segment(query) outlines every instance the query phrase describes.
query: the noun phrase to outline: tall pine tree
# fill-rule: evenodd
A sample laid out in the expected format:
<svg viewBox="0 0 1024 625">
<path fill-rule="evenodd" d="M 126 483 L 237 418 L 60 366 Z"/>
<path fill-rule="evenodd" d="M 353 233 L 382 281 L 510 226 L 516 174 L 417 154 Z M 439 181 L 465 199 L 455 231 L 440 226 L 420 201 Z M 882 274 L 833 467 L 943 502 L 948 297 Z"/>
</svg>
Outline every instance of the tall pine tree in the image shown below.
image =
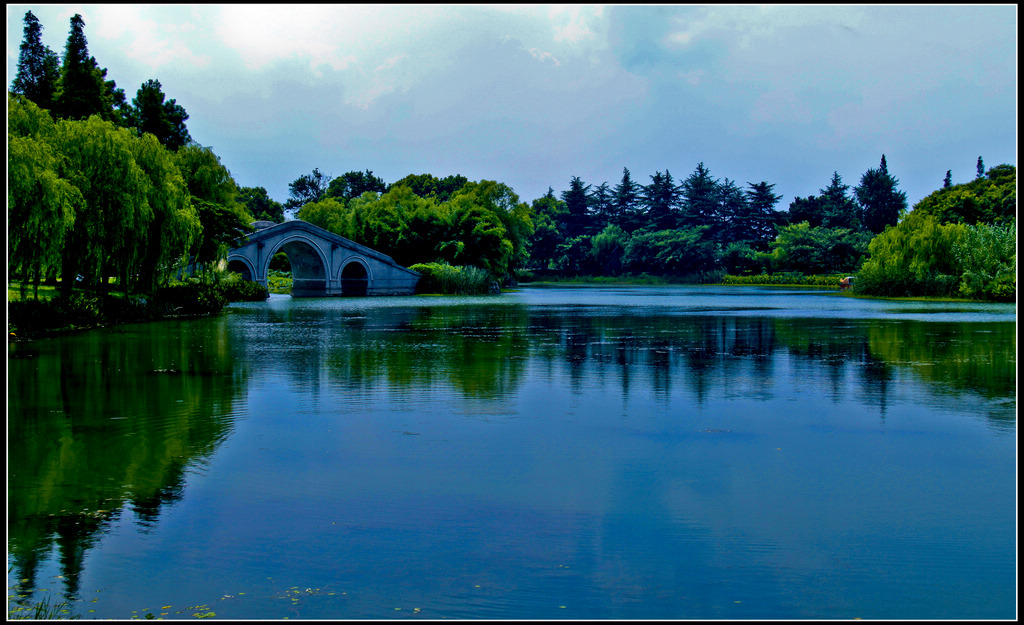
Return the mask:
<svg viewBox="0 0 1024 625">
<path fill-rule="evenodd" d="M 632 180 L 630 171 L 624 167 L 621 182 L 613 188 L 614 198 L 614 214 L 612 222 L 630 232 L 640 227 L 638 216 L 638 204 L 640 197 L 640 186 Z"/>
<path fill-rule="evenodd" d="M 701 161 L 697 166 L 694 172 L 681 184 L 680 189 L 682 197 L 682 212 L 680 220 L 680 227 L 694 227 L 702 225 L 714 226 L 718 220 L 717 210 L 718 190 L 718 183 L 711 175 L 708 170 Z"/>
<path fill-rule="evenodd" d="M 651 176 L 651 183 L 643 188 L 643 201 L 646 207 L 648 226 L 655 230 L 675 229 L 678 224 L 677 206 L 678 202 L 678 192 L 671 174 L 666 170 L 665 174 L 658 172 Z"/>
<path fill-rule="evenodd" d="M 107 70 L 99 67 L 94 57 L 89 55 L 88 46 L 84 30 L 85 22 L 80 14 L 76 14 L 70 19 L 71 27 L 65 48 L 56 97 L 55 110 L 59 118 L 78 120 L 87 118 L 92 115 L 99 115 L 102 119 L 122 124 L 126 102 L 124 91 L 117 88 L 113 80 L 106 80 Z"/>
<path fill-rule="evenodd" d="M 596 231 L 602 230 L 608 223 L 612 223 L 612 218 L 615 212 L 614 201 L 614 197 L 606 181 L 599 185 L 591 192 L 589 201 L 593 214 L 594 225 L 593 228 Z"/>
<path fill-rule="evenodd" d="M 834 172 L 829 187 L 820 190 L 820 194 L 822 217 L 822 226 L 830 228 L 847 228 L 853 230 L 860 230 L 860 221 L 856 203 L 847 193 L 849 186 L 844 184 L 838 172 Z M 884 154 L 880 168 L 883 173 L 887 175 Z"/>
<path fill-rule="evenodd" d="M 781 217 L 775 207 L 783 196 L 774 194 L 774 184 L 770 184 L 765 181 L 755 183 L 748 183 L 747 196 L 747 216 L 744 222 L 745 227 L 752 242 L 765 245 L 776 237 L 775 224 L 781 222 Z"/>
<path fill-rule="evenodd" d="M 747 196 L 743 191 L 734 181 L 724 178 L 718 186 L 718 192 L 719 198 L 717 212 L 719 218 L 712 228 L 711 237 L 717 242 L 726 244 L 730 242 L 750 240 L 749 218 L 749 208 L 747 204 Z"/>
<path fill-rule="evenodd" d="M 567 240 L 588 233 L 590 223 L 588 192 L 590 185 L 585 185 L 579 177 L 573 176 L 570 182 L 570 189 L 562 192 L 561 196 L 567 208 L 567 212 L 564 216 L 564 231 Z"/>
<path fill-rule="evenodd" d="M 862 177 L 860 183 L 853 191 L 861 208 L 861 222 L 866 229 L 875 234 L 881 233 L 887 226 L 896 225 L 899 218 L 907 209 L 906 192 L 897 191 L 898 180 L 888 174 L 883 154 L 881 166 L 877 169 L 869 169 Z"/>
<path fill-rule="evenodd" d="M 53 109 L 60 73 L 59 57 L 48 47 L 41 42 L 42 25 L 32 12 L 28 10 L 24 17 L 24 38 L 21 44 L 16 75 L 11 85 L 12 93 L 23 95 L 42 109 L 49 110 Z"/>
</svg>

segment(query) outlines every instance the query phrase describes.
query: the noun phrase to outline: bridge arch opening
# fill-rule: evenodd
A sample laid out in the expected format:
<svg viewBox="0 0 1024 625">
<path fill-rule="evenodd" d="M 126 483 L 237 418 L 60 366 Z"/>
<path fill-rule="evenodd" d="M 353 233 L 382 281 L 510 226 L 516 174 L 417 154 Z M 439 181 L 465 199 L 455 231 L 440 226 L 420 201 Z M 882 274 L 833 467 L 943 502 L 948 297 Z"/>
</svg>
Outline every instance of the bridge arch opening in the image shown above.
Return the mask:
<svg viewBox="0 0 1024 625">
<path fill-rule="evenodd" d="M 254 277 L 247 263 L 237 260 L 233 260 L 227 263 L 227 269 L 228 271 L 240 274 L 245 281 L 253 281 Z"/>
<path fill-rule="evenodd" d="M 292 240 L 280 246 L 271 256 L 282 251 L 287 257 L 292 273 L 292 285 L 291 296 L 296 297 L 322 297 L 327 295 L 327 287 L 328 273 L 321 256 L 311 244 L 300 240 Z"/>
<path fill-rule="evenodd" d="M 365 267 L 360 261 L 352 260 L 347 263 L 343 268 L 341 274 L 342 296 L 366 296 L 368 289 L 369 277 Z"/>
</svg>

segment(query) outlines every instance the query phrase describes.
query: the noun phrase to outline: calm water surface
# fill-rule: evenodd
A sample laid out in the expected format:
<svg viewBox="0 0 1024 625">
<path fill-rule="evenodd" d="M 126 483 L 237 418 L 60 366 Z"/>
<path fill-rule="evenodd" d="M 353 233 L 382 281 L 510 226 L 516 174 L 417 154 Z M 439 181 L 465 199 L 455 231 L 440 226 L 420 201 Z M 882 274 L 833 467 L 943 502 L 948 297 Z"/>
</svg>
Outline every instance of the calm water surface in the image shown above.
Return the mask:
<svg viewBox="0 0 1024 625">
<path fill-rule="evenodd" d="M 487 298 L 425 297 L 294 300 L 274 295 L 268 302 L 233 305 L 218 318 L 124 326 L 8 347 L 8 586 L 29 601 L 70 598 L 75 613 L 87 618 L 192 618 L 492 618 L 525 619 L 1016 618 L 1016 317 L 1014 305 L 914 303 L 853 299 L 813 290 L 706 287 L 534 287 Z"/>
</svg>

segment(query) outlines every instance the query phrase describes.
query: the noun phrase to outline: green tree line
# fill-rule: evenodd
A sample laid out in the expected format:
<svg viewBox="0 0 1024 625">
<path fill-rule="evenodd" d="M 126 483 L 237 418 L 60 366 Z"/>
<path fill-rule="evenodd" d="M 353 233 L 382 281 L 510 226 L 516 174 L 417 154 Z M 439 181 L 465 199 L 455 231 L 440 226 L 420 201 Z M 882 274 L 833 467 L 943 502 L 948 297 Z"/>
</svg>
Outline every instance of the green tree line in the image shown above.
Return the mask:
<svg viewBox="0 0 1024 625">
<path fill-rule="evenodd" d="M 553 190 L 533 203 L 537 217 L 531 268 L 574 274 L 612 275 L 641 272 L 671 275 L 756 274 L 765 271 L 793 271 L 811 273 L 851 271 L 858 267 L 872 235 L 895 223 L 906 205 L 905 194 L 897 190 L 898 181 L 887 172 L 884 154 L 879 168 L 868 170 L 853 191 L 836 172 L 819 195 L 793 199 L 788 211 L 776 208 L 782 197 L 774 193 L 774 185 L 762 180 L 742 187 L 733 180 L 716 178 L 702 162 L 688 177 L 677 184 L 668 170 L 651 175 L 649 185 L 636 183 L 627 167 L 615 187 L 605 182 L 596 187 L 572 176 L 568 189 L 556 197 Z"/>
<path fill-rule="evenodd" d="M 874 231 L 863 224 L 892 225 L 905 208 L 905 195 L 895 189 L 899 182 L 887 173 L 884 156 L 879 170 L 869 170 L 852 194 L 837 172 L 819 197 L 797 198 L 788 212 L 775 208 L 782 197 L 774 193 L 774 185 L 763 181 L 741 188 L 732 180 L 714 178 L 702 162 L 688 178 L 677 185 L 669 171 L 654 173 L 648 186 L 636 183 L 627 167 L 615 188 L 603 183 L 595 188 L 574 176 L 559 197 L 550 187 L 546 195 L 526 204 L 506 185 L 493 181 L 470 181 L 461 174 L 438 178 L 430 174 L 412 174 L 389 185 L 370 171 L 350 171 L 336 178 L 315 169 L 289 184 L 290 198 L 267 217 L 282 222 L 285 211 L 294 211 L 297 217 L 389 254 L 402 264 L 439 263 L 474 266 L 488 270 L 495 279 L 507 279 L 524 270 L 542 273 L 612 276 L 633 273 L 705 277 L 726 272 L 745 276 L 769 270 L 815 273 L 857 270 Z"/>
</svg>

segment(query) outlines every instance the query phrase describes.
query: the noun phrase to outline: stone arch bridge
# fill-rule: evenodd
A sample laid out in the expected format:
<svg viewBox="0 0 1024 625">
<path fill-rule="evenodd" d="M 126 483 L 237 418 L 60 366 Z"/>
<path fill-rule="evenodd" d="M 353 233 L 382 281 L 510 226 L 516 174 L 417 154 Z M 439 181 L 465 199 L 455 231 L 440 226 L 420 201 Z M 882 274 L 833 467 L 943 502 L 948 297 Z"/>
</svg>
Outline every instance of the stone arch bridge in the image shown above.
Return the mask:
<svg viewBox="0 0 1024 625">
<path fill-rule="evenodd" d="M 268 222 L 254 222 L 256 230 L 248 235 L 246 243 L 229 251 L 227 258 L 228 269 L 239 273 L 245 278 L 267 286 L 268 269 L 273 256 L 279 252 L 287 253 L 293 276 L 292 297 L 307 297 L 366 295 L 406 295 L 414 293 L 420 274 L 397 264 L 391 257 L 301 220 L 292 220 L 279 224 Z"/>
</svg>

